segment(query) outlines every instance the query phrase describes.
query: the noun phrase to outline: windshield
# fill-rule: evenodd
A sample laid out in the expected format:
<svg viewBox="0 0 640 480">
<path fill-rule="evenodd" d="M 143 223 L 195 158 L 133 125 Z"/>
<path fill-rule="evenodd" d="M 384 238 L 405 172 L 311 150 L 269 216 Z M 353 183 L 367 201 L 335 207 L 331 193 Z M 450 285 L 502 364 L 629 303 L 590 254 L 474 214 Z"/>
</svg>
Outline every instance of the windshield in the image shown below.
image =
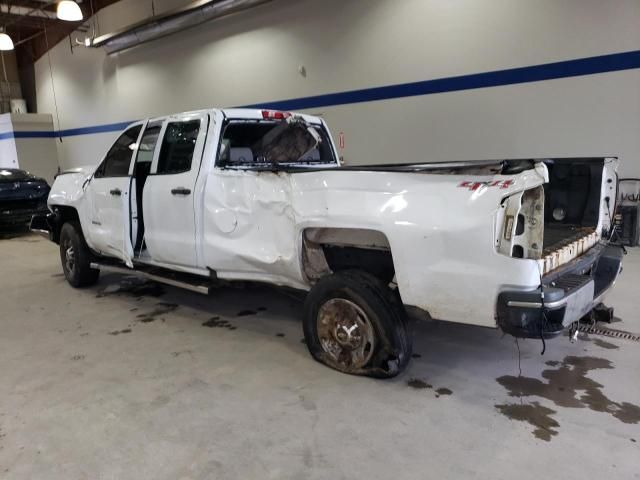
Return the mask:
<svg viewBox="0 0 640 480">
<path fill-rule="evenodd" d="M 11 182 L 29 180 L 35 180 L 36 178 L 25 171 L 16 169 L 12 169 L 0 168 L 0 182 Z"/>
<path fill-rule="evenodd" d="M 294 118 L 284 121 L 256 120 L 232 120 L 225 126 L 220 149 L 218 165 L 231 167 L 235 166 L 244 167 L 256 166 L 261 167 L 277 164 L 290 166 L 301 165 L 332 164 L 336 163 L 330 139 L 323 126 L 309 124 L 298 118 Z"/>
</svg>

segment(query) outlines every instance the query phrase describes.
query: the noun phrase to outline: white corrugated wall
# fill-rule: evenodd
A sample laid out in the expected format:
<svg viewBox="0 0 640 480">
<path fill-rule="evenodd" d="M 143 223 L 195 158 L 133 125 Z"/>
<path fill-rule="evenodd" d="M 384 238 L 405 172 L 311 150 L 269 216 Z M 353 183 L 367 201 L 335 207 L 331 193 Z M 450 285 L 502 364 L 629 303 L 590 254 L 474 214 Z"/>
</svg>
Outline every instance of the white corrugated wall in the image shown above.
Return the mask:
<svg viewBox="0 0 640 480">
<path fill-rule="evenodd" d="M 102 49 L 69 48 L 67 39 L 50 51 L 61 125 L 62 130 L 128 121 L 149 116 L 214 106 L 237 106 L 485 72 L 640 50 L 640 3 L 636 0 L 335 0 L 277 0 L 269 4 L 107 57 Z M 640 69 L 634 69 L 575 77 L 309 109 L 310 113 L 322 114 L 335 134 L 345 132 L 344 158 L 349 163 L 376 163 L 519 157 L 615 155 L 622 157 L 622 176 L 640 176 Z M 57 144 L 62 168 L 97 162 L 117 133 L 70 135 Z M 100 12 L 99 21 L 102 34 L 149 15 L 151 1 L 124 0 Z M 36 63 L 38 111 L 53 114 L 54 108 L 47 56 Z M 155 0 L 158 11 L 184 2 Z M 297 72 L 301 64 L 306 68 L 306 77 Z"/>
</svg>

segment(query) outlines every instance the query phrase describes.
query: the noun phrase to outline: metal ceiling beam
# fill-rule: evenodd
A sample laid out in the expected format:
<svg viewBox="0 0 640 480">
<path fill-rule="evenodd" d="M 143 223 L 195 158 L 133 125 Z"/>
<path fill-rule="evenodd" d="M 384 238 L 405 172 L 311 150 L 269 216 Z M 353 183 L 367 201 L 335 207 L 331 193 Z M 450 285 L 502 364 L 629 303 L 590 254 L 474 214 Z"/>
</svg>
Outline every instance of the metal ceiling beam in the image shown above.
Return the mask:
<svg viewBox="0 0 640 480">
<path fill-rule="evenodd" d="M 18 6 L 7 4 L 0 4 L 0 13 L 9 15 L 13 15 L 21 17 L 25 16 L 30 17 L 34 17 L 47 19 L 52 20 L 57 20 L 56 13 L 54 12 L 44 10 L 43 7 L 34 8 L 30 8 L 22 6 Z"/>
<path fill-rule="evenodd" d="M 86 0 L 79 3 L 85 19 L 81 22 L 70 22 L 30 16 L 21 16 L 7 23 L 9 33 L 17 44 L 16 49 L 18 62 L 21 67 L 31 64 L 43 56 L 51 48 L 74 32 L 87 30 L 85 23 L 90 21 L 91 17 L 104 8 L 120 0 Z M 29 8 L 33 10 L 43 10 L 54 14 L 56 0 L 0 0 L 1 3 L 10 4 Z M 0 26 L 3 25 L 3 15 L 0 13 Z M 71 45 L 76 43 L 69 40 Z"/>
</svg>

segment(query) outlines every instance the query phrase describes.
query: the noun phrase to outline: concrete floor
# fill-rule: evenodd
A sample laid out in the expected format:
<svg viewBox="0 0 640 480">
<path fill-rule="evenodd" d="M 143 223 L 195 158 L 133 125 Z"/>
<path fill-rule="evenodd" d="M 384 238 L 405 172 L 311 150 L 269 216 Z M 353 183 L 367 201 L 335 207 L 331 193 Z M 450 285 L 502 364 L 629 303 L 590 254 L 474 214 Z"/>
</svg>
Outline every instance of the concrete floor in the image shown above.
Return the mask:
<svg viewBox="0 0 640 480">
<path fill-rule="evenodd" d="M 640 478 L 640 449 L 640 343 L 594 336 L 571 344 L 566 337 L 550 341 L 543 357 L 539 341 L 520 341 L 522 377 L 518 378 L 518 354 L 514 340 L 493 330 L 433 322 L 416 324 L 414 350 L 418 355 L 404 374 L 386 382 L 339 374 L 313 361 L 301 341 L 300 304 L 292 297 L 271 288 L 223 289 L 208 298 L 176 289 L 133 283 L 116 275 L 103 275 L 98 286 L 85 290 L 73 290 L 62 277 L 56 245 L 32 236 L 0 239 L 0 326 L 0 477 L 4 479 L 335 479 L 344 478 L 379 479 L 454 478 L 531 479 Z M 609 301 L 623 321 L 612 326 L 640 333 L 637 284 L 640 279 L 640 252 L 636 248 L 626 259 L 625 272 Z"/>
</svg>

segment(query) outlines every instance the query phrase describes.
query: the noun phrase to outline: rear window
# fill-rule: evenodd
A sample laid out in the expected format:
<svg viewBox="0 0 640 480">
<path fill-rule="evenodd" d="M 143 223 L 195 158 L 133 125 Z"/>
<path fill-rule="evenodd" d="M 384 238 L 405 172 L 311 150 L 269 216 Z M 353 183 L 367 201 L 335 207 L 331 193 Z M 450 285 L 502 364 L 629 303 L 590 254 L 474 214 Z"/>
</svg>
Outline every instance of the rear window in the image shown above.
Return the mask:
<svg viewBox="0 0 640 480">
<path fill-rule="evenodd" d="M 222 166 L 257 167 L 276 164 L 291 165 L 335 164 L 336 162 L 329 137 L 325 129 L 317 125 L 311 125 L 301 121 L 287 122 L 282 121 L 236 120 L 230 122 L 225 126 L 220 149 L 218 165 Z"/>
</svg>

